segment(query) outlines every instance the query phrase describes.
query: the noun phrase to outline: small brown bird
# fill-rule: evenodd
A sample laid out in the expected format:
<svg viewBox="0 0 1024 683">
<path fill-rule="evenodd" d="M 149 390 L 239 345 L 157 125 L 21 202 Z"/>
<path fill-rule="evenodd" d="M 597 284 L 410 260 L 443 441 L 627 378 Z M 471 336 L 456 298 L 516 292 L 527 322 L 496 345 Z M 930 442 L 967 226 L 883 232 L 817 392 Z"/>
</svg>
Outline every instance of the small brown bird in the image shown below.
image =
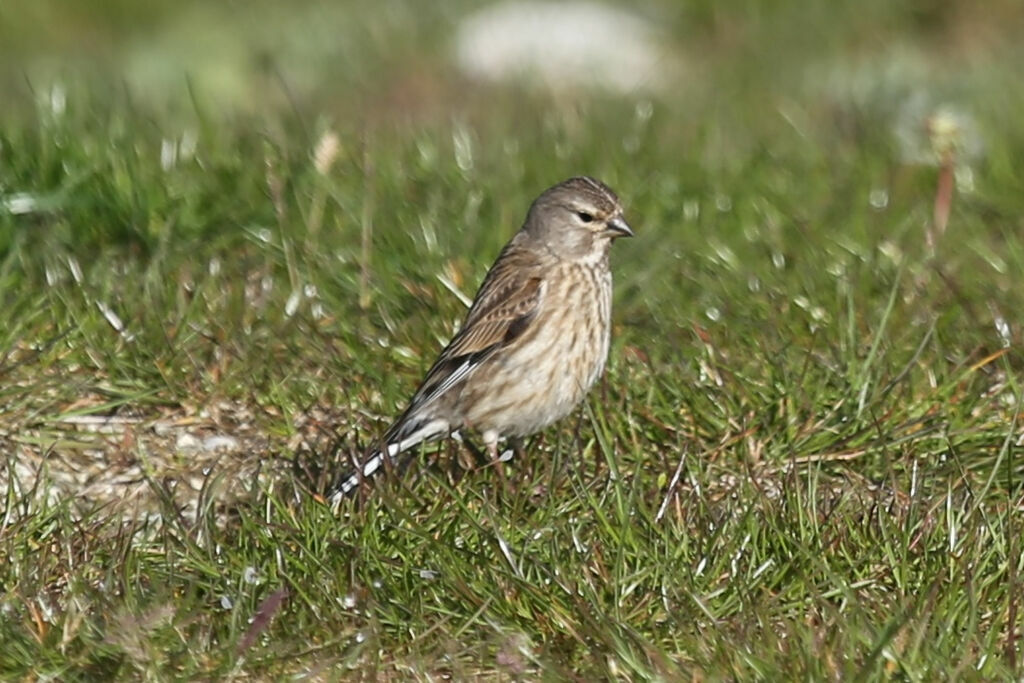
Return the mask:
<svg viewBox="0 0 1024 683">
<path fill-rule="evenodd" d="M 499 439 L 531 435 L 571 413 L 603 372 L 610 345 L 612 282 L 608 252 L 614 239 L 633 235 L 615 193 L 603 183 L 590 177 L 573 177 L 545 191 L 533 202 L 522 227 L 504 248 L 486 276 L 460 330 L 441 353 L 406 408 L 381 439 L 380 448 L 370 453 L 358 471 L 343 477 L 330 496 L 335 502 L 381 469 L 386 460 L 396 466 L 398 455 L 424 442 L 445 437 L 463 428 L 480 432 L 491 459 L 496 459 Z"/>
</svg>

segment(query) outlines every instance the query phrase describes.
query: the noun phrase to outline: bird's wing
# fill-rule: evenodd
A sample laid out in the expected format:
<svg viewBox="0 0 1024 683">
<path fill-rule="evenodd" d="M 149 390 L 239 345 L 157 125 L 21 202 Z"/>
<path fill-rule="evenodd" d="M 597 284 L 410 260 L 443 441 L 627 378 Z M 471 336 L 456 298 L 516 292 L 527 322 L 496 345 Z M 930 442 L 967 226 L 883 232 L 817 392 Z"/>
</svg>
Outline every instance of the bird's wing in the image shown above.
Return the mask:
<svg viewBox="0 0 1024 683">
<path fill-rule="evenodd" d="M 542 269 L 536 266 L 536 255 L 509 244 L 487 275 L 460 330 L 442 352 L 413 397 L 407 409 L 388 430 L 379 449 L 371 453 L 361 464 L 358 471 L 343 476 L 328 495 L 333 505 L 388 463 L 401 468 L 400 454 L 422 442 L 437 438 L 456 428 L 446 419 L 439 419 L 423 409 L 465 380 L 477 367 L 495 352 L 522 336 L 534 321 L 545 290 Z"/>
<path fill-rule="evenodd" d="M 545 290 L 541 269 L 534 266 L 535 258 L 530 251 L 517 248 L 511 243 L 503 252 L 486 277 L 460 330 L 442 352 L 412 399 L 408 408 L 392 429 L 393 435 L 401 439 L 402 423 L 408 423 L 418 410 L 441 396 L 464 380 L 485 360 L 499 349 L 507 346 L 526 332 L 535 319 Z"/>
</svg>

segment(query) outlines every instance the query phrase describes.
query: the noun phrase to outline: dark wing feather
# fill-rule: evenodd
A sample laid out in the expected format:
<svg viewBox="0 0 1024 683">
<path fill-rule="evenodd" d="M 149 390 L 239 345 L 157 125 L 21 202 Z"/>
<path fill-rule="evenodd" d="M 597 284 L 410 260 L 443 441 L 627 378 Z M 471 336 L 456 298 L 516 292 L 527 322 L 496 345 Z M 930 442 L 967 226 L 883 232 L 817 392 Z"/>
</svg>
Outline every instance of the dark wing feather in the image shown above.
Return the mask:
<svg viewBox="0 0 1024 683">
<path fill-rule="evenodd" d="M 529 250 L 522 249 L 512 242 L 504 250 L 486 277 L 460 330 L 443 351 L 428 373 L 404 414 L 398 419 L 385 438 L 389 441 L 395 437 L 399 438 L 409 424 L 417 421 L 413 418 L 418 410 L 460 384 L 485 360 L 495 352 L 511 343 L 527 331 L 535 317 L 543 295 L 543 280 L 539 275 L 540 269 L 535 267 L 537 257 Z"/>
</svg>

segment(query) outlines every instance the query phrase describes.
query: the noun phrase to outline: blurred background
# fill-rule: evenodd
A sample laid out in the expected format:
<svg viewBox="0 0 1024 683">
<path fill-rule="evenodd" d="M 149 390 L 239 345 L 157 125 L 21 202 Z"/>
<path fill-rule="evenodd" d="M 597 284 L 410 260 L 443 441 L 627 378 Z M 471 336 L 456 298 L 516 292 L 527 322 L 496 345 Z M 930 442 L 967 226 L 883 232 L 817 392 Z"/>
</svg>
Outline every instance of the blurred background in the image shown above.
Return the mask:
<svg viewBox="0 0 1024 683">
<path fill-rule="evenodd" d="M 686 296 L 715 323 L 733 296 L 708 286 L 707 277 L 741 281 L 766 264 L 785 287 L 818 287 L 786 274 L 795 256 L 841 264 L 933 251 L 952 215 L 967 246 L 963 272 L 993 268 L 1000 278 L 1009 271 L 999 253 L 1019 227 L 1018 192 L 1024 133 L 1019 113 L 1024 105 L 1024 9 L 1017 0 L 866 0 L 862 2 L 714 0 L 625 2 L 553 1 L 203 2 L 45 1 L 1 5 L 0 38 L 0 255 L 45 238 L 51 254 L 90 255 L 110 246 L 133 255 L 176 251 L 210 257 L 241 246 L 267 259 L 263 245 L 296 236 L 305 248 L 297 261 L 272 261 L 287 270 L 292 291 L 302 289 L 295 263 L 310 265 L 309 278 L 343 297 L 358 289 L 361 310 L 395 268 L 431 281 L 444 270 L 456 285 L 472 283 L 541 189 L 570 175 L 587 172 L 608 181 L 625 198 L 631 222 L 665 250 L 626 245 L 620 258 L 634 262 L 620 292 L 638 325 L 669 312 L 680 322 L 695 316 Z M 30 278 L 44 275 L 44 257 L 23 251 L 18 268 Z"/>
<path fill-rule="evenodd" d="M 1024 94 L 1024 11 L 1018 0 L 866 0 L 862 2 L 716 0 L 666 1 L 330 2 L 46 1 L 0 4 L 0 255 L 12 255 L 12 283 L 82 279 L 64 264 L 69 254 L 99 268 L 99 279 L 141 256 L 165 255 L 170 280 L 187 284 L 193 276 L 179 260 L 230 263 L 220 278 L 259 278 L 266 271 L 288 279 L 270 298 L 289 317 L 306 286 L 343 318 L 353 300 L 365 312 L 375 297 L 385 326 L 423 310 L 420 300 L 473 286 L 540 190 L 572 174 L 593 173 L 618 190 L 642 239 L 618 248 L 620 311 L 631 329 L 688 341 L 689 321 L 724 325 L 753 286 L 815 293 L 846 272 L 858 272 L 873 297 L 879 278 L 874 268 L 900 265 L 902 254 L 933 254 L 949 223 L 957 227 L 943 242 L 957 276 L 959 302 L 1005 290 L 1009 299 L 1019 223 Z M 975 307 L 972 330 L 1006 318 L 992 302 Z M 803 309 L 822 312 L 835 306 L 814 297 Z M 417 283 L 394 288 L 399 272 Z"/>
<path fill-rule="evenodd" d="M 750 160 L 795 149 L 794 140 L 836 159 L 857 148 L 883 152 L 887 166 L 939 164 L 942 144 L 931 135 L 934 121 L 953 130 L 959 189 L 973 189 L 973 164 L 984 158 L 999 165 L 1013 162 L 985 143 L 993 129 L 1018 142 L 1024 56 L 1024 12 L 1016 0 L 992 0 L 981 5 L 965 0 L 768 1 L 520 2 L 322 2 L 221 2 L 93 0 L 72 3 L 46 0 L 0 5 L 0 122 L 47 126 L 59 121 L 73 138 L 85 130 L 114 141 L 127 132 L 131 147 L 156 154 L 164 170 L 222 143 L 242 147 L 268 140 L 279 149 L 298 146 L 306 157 L 328 131 L 339 130 L 344 144 L 332 152 L 356 160 L 369 134 L 383 146 L 405 140 L 426 167 L 432 155 L 455 155 L 463 180 L 498 169 L 533 192 L 573 172 L 601 173 L 641 199 L 647 187 L 672 197 L 681 182 L 700 194 L 717 193 L 725 183 L 701 187 L 705 177 L 749 167 Z M 31 178 L 47 160 L 9 160 L 0 188 L 13 212 L 30 213 L 79 180 L 43 172 L 50 186 Z M 153 236 L 135 226 L 114 233 L 144 242 Z M 254 138 L 223 142 L 224 125 Z M 875 195 L 875 204 L 887 202 L 888 190 Z"/>
<path fill-rule="evenodd" d="M 973 101 L 982 93 L 995 99 L 1018 84 L 1023 58 L 1020 37 L 1024 14 L 1016 1 L 916 0 L 850 2 L 725 0 L 615 2 L 418 2 L 398 0 L 375 2 L 232 2 L 93 0 L 74 2 L 42 1 L 3 4 L 0 10 L 0 70 L 5 116 L 48 97 L 55 108 L 80 97 L 79 91 L 128 99 L 143 109 L 177 112 L 181 117 L 251 115 L 288 109 L 350 121 L 420 122 L 525 107 L 522 90 L 552 106 L 570 107 L 584 97 L 605 97 L 635 102 L 646 98 L 685 114 L 676 125 L 694 127 L 706 114 L 744 119 L 739 109 L 760 102 L 755 116 L 771 118 L 788 107 L 796 126 L 802 102 L 831 107 L 846 126 L 854 128 L 863 109 L 893 113 L 950 102 L 965 109 L 994 109 L 1001 103 Z M 502 99 L 511 88 L 520 95 Z"/>
</svg>

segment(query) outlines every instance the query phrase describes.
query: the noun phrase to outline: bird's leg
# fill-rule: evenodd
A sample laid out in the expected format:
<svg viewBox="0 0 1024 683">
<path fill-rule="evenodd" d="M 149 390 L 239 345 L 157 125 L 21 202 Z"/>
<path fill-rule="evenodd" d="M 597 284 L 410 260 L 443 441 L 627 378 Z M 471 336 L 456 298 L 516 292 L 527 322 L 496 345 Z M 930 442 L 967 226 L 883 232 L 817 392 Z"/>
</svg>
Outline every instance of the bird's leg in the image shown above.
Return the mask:
<svg viewBox="0 0 1024 683">
<path fill-rule="evenodd" d="M 449 480 L 453 485 L 458 484 L 467 472 L 471 471 L 475 468 L 466 455 L 467 450 L 475 462 L 479 462 L 484 456 L 478 447 L 469 439 L 465 437 L 458 431 L 453 431 L 446 447 L 446 457 L 441 460 L 445 465 Z"/>
<path fill-rule="evenodd" d="M 499 458 L 498 447 L 498 434 L 491 432 L 487 432 L 483 436 L 489 459 L 489 465 L 494 468 L 498 481 L 499 481 L 502 494 L 507 495 L 511 492 L 510 486 L 504 472 L 503 464 Z"/>
<path fill-rule="evenodd" d="M 511 449 L 510 450 L 509 457 L 504 459 L 507 461 L 515 458 L 521 462 L 524 458 L 525 452 L 523 441 L 521 437 L 515 437 L 510 440 Z"/>
<path fill-rule="evenodd" d="M 474 462 L 472 463 L 463 458 L 459 457 L 459 465 L 468 471 L 480 469 L 488 465 L 490 460 L 487 454 L 471 439 L 460 435 L 455 439 L 465 446 Z"/>
</svg>

